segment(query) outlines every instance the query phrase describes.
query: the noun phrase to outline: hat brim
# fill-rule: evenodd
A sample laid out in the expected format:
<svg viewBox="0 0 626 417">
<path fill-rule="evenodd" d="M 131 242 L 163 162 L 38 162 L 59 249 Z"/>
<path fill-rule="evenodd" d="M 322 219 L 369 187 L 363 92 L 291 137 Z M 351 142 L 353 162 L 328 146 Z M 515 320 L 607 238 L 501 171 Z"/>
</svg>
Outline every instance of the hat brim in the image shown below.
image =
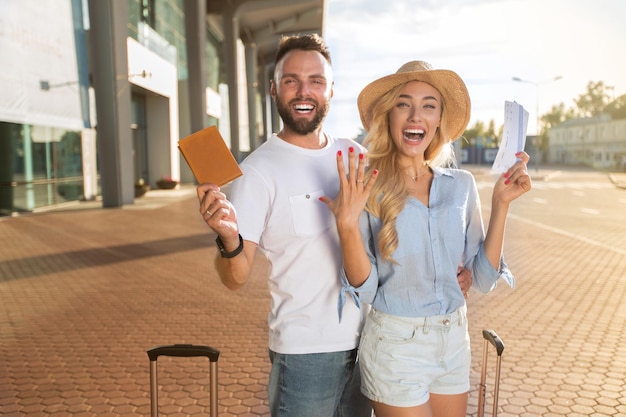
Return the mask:
<svg viewBox="0 0 626 417">
<path fill-rule="evenodd" d="M 361 121 L 366 131 L 369 131 L 374 105 L 386 92 L 399 85 L 411 81 L 420 81 L 428 83 L 438 90 L 442 96 L 444 103 L 444 110 L 446 114 L 446 124 L 445 131 L 452 141 L 462 136 L 469 122 L 471 110 L 471 101 L 465 83 L 454 71 L 439 69 L 417 71 L 397 73 L 380 78 L 367 85 L 359 94 L 357 102 Z"/>
</svg>

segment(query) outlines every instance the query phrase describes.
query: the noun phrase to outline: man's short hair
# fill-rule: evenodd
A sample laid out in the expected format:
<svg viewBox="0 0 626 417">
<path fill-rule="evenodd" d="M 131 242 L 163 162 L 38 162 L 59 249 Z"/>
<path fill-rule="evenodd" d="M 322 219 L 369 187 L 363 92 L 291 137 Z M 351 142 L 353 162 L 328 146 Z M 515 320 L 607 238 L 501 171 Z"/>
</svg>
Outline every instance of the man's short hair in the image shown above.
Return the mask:
<svg viewBox="0 0 626 417">
<path fill-rule="evenodd" d="M 318 34 L 310 34 L 302 35 L 285 36 L 281 37 L 275 59 L 275 65 L 289 52 L 293 50 L 316 51 L 320 53 L 328 62 L 330 64 L 332 64 L 329 50 L 324 40 Z"/>
</svg>

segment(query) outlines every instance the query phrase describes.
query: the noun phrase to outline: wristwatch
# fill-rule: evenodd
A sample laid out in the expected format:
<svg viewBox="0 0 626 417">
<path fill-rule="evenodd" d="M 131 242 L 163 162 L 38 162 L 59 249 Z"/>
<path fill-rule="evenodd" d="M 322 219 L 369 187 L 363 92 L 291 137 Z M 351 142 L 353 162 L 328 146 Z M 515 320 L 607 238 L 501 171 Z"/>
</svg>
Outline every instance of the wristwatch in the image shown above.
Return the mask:
<svg viewBox="0 0 626 417">
<path fill-rule="evenodd" d="M 216 239 L 216 243 L 219 250 L 222 258 L 232 258 L 236 256 L 240 253 L 241 253 L 244 247 L 243 240 L 242 236 L 239 233 L 239 246 L 234 250 L 230 252 L 226 251 L 226 250 L 222 241 L 219 235 Z"/>
</svg>

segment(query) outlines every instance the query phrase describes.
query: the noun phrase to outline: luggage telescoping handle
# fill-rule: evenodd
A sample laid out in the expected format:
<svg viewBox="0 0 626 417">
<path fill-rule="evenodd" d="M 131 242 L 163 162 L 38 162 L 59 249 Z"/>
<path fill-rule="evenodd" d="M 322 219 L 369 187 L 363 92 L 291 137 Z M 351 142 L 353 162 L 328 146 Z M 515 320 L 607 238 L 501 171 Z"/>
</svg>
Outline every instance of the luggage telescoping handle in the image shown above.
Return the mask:
<svg viewBox="0 0 626 417">
<path fill-rule="evenodd" d="M 477 417 L 484 417 L 484 410 L 486 390 L 486 376 L 488 352 L 488 343 L 495 347 L 497 354 L 497 359 L 494 392 L 494 399 L 492 416 L 496 417 L 497 413 L 499 390 L 500 372 L 502 355 L 504 348 L 504 344 L 494 330 L 488 329 L 482 331 L 484 340 L 483 356 L 483 360 L 480 385 L 479 386 L 479 396 Z"/>
<path fill-rule="evenodd" d="M 172 345 L 166 345 L 153 348 L 147 351 L 147 353 L 151 361 L 156 361 L 159 356 L 190 357 L 206 356 L 212 362 L 217 362 L 220 353 L 217 349 L 207 346 L 187 344 L 176 344 Z"/>
<path fill-rule="evenodd" d="M 488 330 L 483 330 L 483 336 L 485 340 L 489 342 L 495 347 L 497 352 L 497 356 L 501 356 L 504 349 L 504 345 L 502 341 L 495 331 L 490 329 L 486 329 Z"/>
<path fill-rule="evenodd" d="M 176 344 L 155 347 L 147 351 L 150 362 L 151 408 L 151 417 L 158 417 L 158 389 L 157 360 L 159 356 L 186 357 L 198 357 L 203 356 L 208 358 L 210 362 L 210 417 L 217 417 L 218 402 L 217 397 L 217 362 L 220 354 L 219 350 L 208 346 L 185 344 Z"/>
</svg>

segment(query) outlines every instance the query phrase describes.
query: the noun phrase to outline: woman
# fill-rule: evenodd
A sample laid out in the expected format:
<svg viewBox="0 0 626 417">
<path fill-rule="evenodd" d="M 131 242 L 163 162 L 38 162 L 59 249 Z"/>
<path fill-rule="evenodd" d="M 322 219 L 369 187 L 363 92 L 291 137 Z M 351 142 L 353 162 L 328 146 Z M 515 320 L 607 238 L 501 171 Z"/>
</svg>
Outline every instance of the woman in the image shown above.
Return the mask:
<svg viewBox="0 0 626 417">
<path fill-rule="evenodd" d="M 526 168 L 529 158 L 525 152 L 517 153 L 518 161 L 497 180 L 493 192 L 489 227 L 485 236 L 478 192 L 473 176 L 467 171 L 448 168 L 451 160 L 451 142 L 463 134 L 470 117 L 470 99 L 464 83 L 456 73 L 448 70 L 435 70 L 426 62 L 412 61 L 402 66 L 397 72 L 370 83 L 359 95 L 358 104 L 361 119 L 368 134 L 364 142 L 367 149 L 367 176 L 364 156 L 350 151 L 348 173 L 339 154 L 337 160 L 342 189 L 336 199 L 322 198 L 335 215 L 344 257 L 345 291 L 358 301 L 372 304 L 361 338 L 359 358 L 362 376 L 361 390 L 372 402 L 377 417 L 400 416 L 465 417 L 469 387 L 470 349 L 465 300 L 456 278 L 459 265 L 471 270 L 474 287 L 483 292 L 491 291 L 500 277 L 512 286 L 514 281 L 503 260 L 502 251 L 506 219 L 510 203 L 532 187 Z"/>
</svg>

